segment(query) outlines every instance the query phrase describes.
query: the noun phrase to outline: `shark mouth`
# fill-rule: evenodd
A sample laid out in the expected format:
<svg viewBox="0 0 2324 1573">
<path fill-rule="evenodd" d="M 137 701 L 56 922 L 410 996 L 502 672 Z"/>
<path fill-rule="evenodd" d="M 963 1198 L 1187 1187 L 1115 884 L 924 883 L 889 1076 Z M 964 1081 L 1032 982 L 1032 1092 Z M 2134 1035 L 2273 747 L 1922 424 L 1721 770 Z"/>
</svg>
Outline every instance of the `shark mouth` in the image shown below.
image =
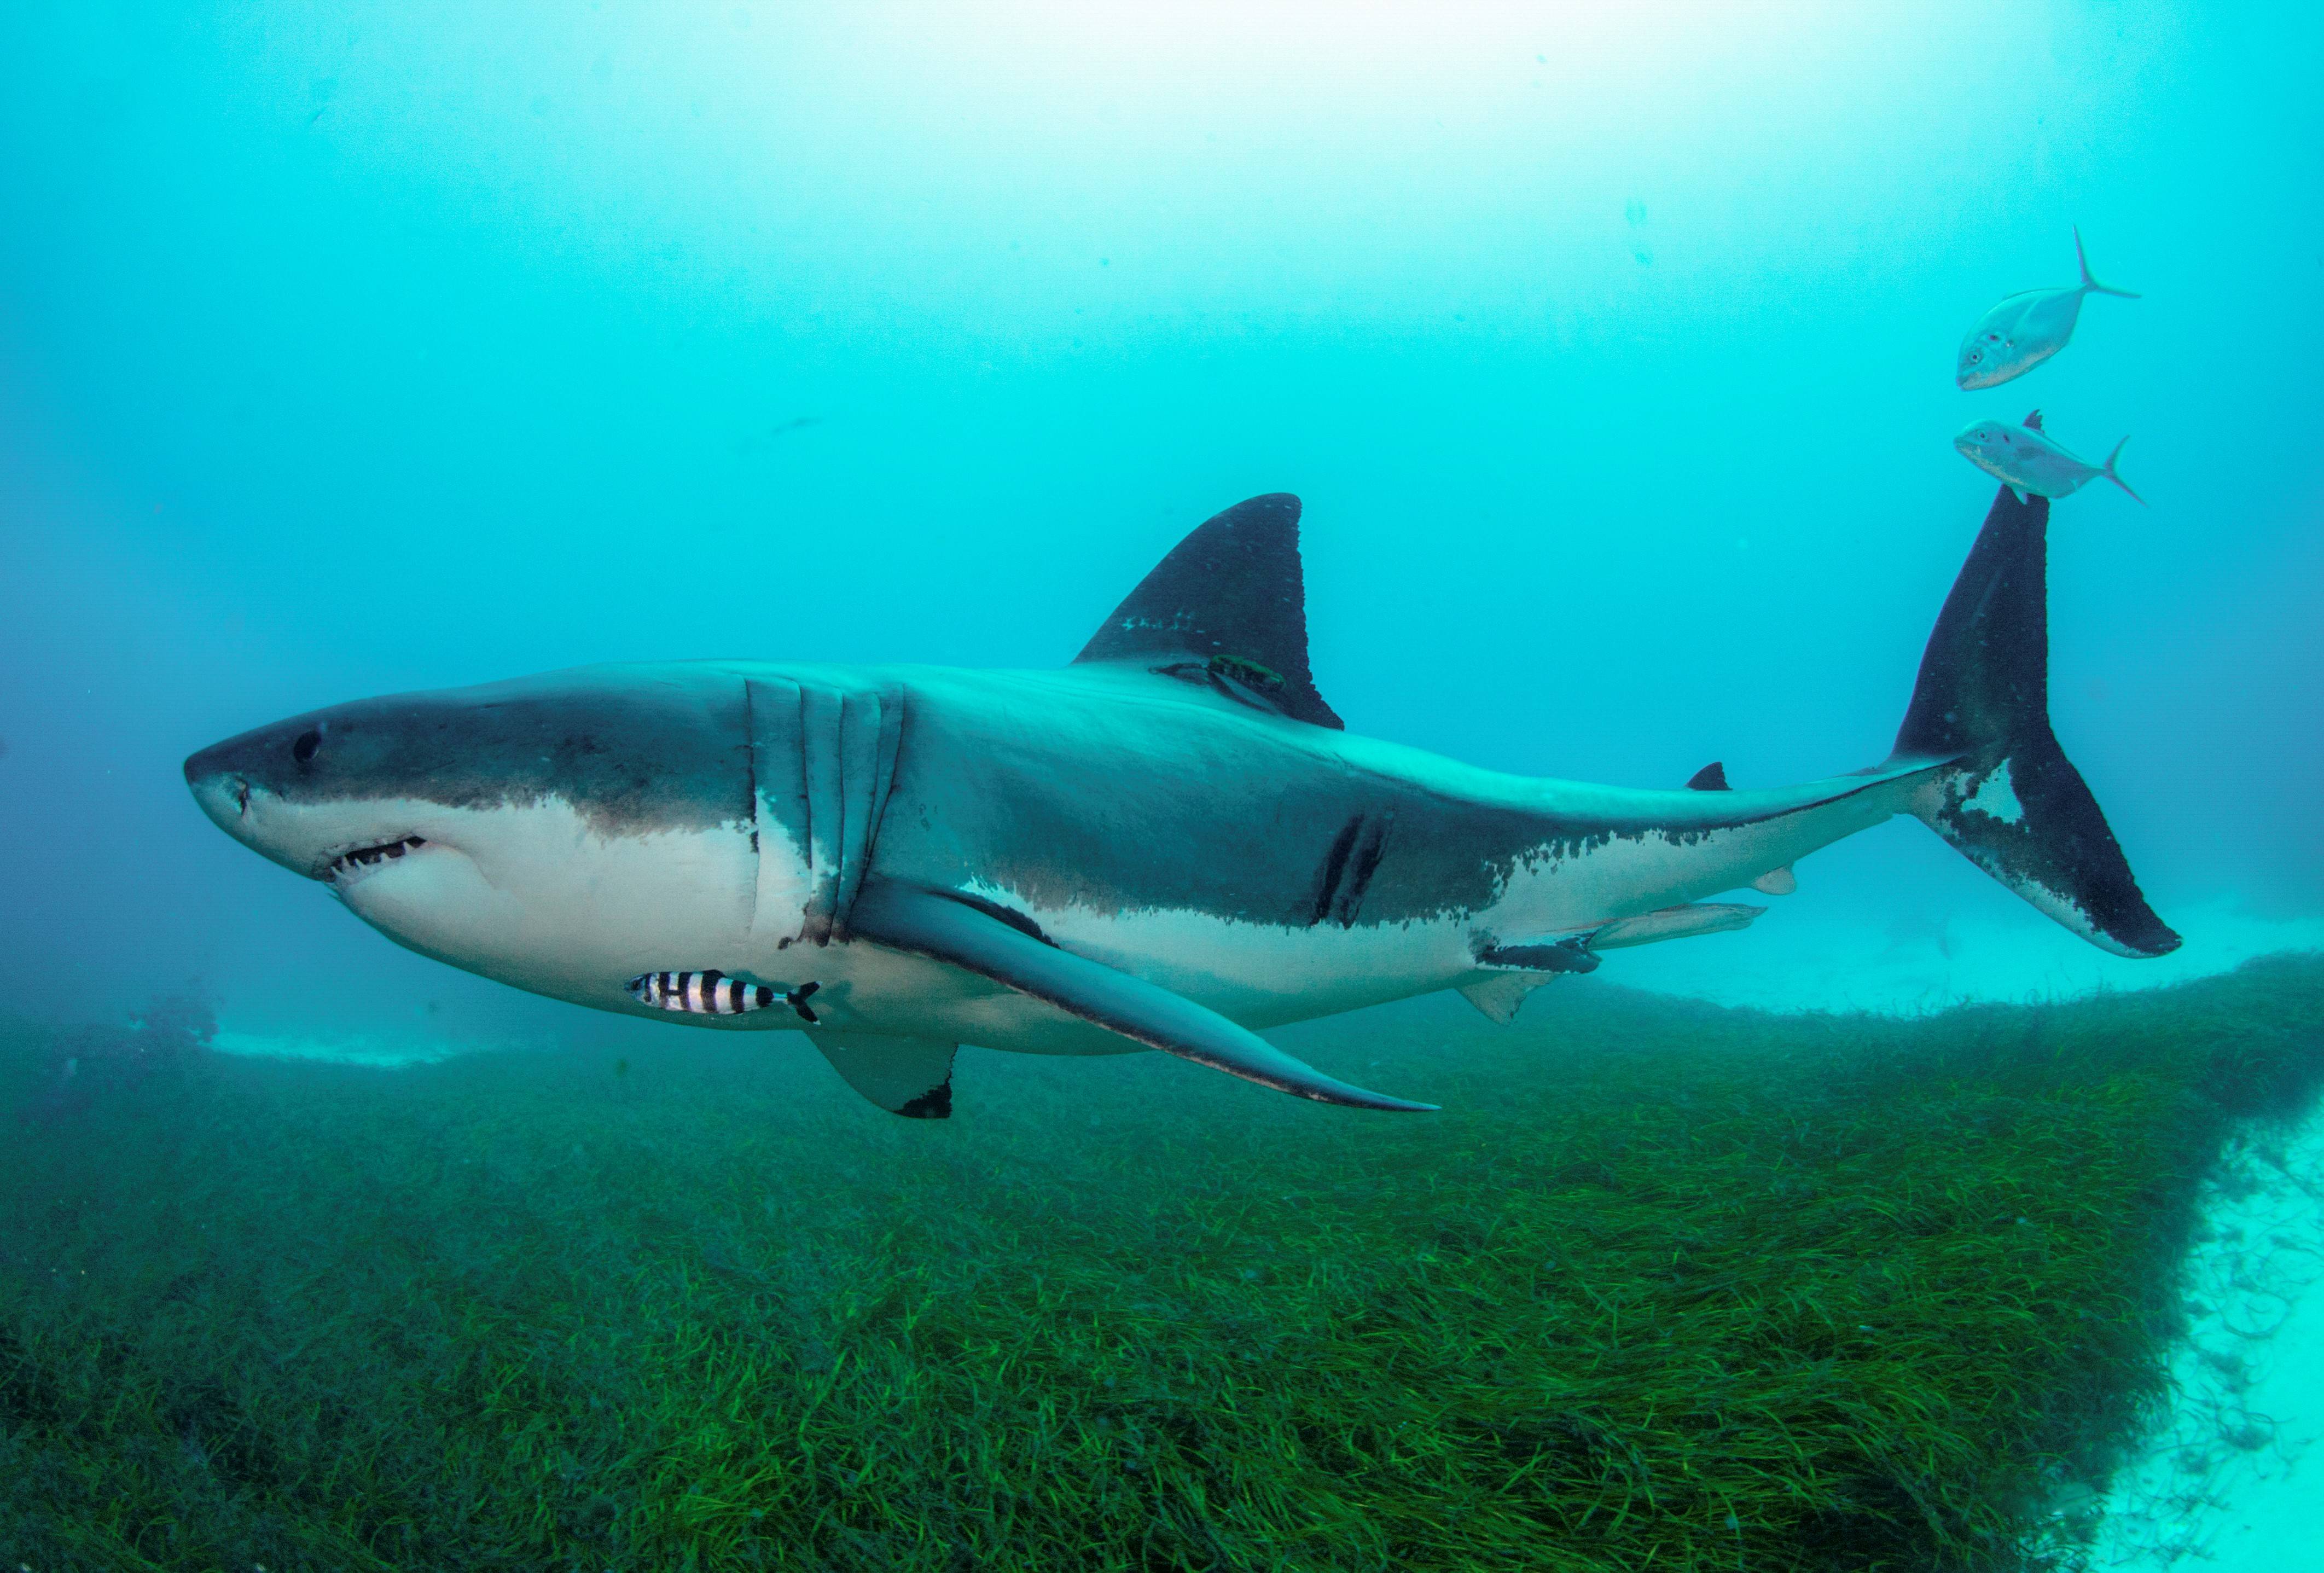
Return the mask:
<svg viewBox="0 0 2324 1573">
<path fill-rule="evenodd" d="M 360 872 L 403 856 L 426 844 L 422 837 L 411 835 L 378 844 L 353 848 L 338 855 L 327 865 L 320 877 L 333 883 L 346 881 Z"/>
</svg>

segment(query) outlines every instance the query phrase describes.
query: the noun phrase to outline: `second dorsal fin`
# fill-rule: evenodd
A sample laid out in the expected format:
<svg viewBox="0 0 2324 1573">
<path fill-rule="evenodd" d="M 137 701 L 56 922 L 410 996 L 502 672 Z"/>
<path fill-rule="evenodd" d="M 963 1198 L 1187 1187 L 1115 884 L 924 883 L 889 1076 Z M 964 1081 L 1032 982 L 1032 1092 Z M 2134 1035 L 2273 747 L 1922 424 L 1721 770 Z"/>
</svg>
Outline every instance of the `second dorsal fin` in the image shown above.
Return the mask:
<svg viewBox="0 0 2324 1573">
<path fill-rule="evenodd" d="M 1695 791 L 1731 791 L 1723 769 L 1723 762 L 1714 761 L 1695 773 L 1685 784 L 1688 789 Z"/>
<path fill-rule="evenodd" d="M 1343 725 L 1316 690 L 1309 670 L 1302 567 L 1298 546 L 1299 500 L 1287 493 L 1251 498 L 1216 515 L 1188 534 L 1118 606 L 1075 659 L 1075 662 L 1190 662 L 1264 699 L 1268 705 L 1296 719 L 1337 729 Z"/>
</svg>

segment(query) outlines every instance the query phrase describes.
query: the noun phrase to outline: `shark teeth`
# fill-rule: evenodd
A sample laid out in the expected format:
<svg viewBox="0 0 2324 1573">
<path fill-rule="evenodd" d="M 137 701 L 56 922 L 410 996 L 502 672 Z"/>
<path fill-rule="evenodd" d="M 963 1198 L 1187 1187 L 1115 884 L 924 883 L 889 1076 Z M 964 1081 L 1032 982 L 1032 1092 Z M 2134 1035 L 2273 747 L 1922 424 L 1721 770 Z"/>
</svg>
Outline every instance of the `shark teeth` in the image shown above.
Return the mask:
<svg viewBox="0 0 2324 1573">
<path fill-rule="evenodd" d="M 325 878 L 335 881 L 349 876 L 360 869 L 373 867 L 385 862 L 404 857 L 409 852 L 426 845 L 423 838 L 415 835 L 380 844 L 351 849 L 334 858 L 326 870 Z"/>
</svg>

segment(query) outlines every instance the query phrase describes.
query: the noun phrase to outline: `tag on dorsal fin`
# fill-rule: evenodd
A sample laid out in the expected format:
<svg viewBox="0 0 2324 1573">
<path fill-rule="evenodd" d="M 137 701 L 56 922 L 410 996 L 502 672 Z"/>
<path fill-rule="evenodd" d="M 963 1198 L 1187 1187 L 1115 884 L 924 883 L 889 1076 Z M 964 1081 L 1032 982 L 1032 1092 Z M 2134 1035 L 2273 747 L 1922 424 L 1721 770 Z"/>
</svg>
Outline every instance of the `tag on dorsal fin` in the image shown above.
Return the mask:
<svg viewBox="0 0 2324 1573">
<path fill-rule="evenodd" d="M 2039 432 L 2043 430 L 2042 412 L 2037 408 L 2029 413 L 2023 423 L 2027 430 Z"/>
<path fill-rule="evenodd" d="M 1261 673 L 1267 708 L 1305 722 L 1338 729 L 1343 725 L 1316 690 L 1310 673 L 1298 532 L 1300 503 L 1287 493 L 1251 498 L 1215 516 L 1189 533 L 1119 606 L 1077 656 L 1074 662 L 1139 662 L 1153 667 L 1185 662 L 1235 682 Z"/>
<path fill-rule="evenodd" d="M 1701 769 L 1684 783 L 1689 790 L 1706 791 L 1731 790 L 1724 772 L 1722 762 L 1714 761 Z"/>
</svg>

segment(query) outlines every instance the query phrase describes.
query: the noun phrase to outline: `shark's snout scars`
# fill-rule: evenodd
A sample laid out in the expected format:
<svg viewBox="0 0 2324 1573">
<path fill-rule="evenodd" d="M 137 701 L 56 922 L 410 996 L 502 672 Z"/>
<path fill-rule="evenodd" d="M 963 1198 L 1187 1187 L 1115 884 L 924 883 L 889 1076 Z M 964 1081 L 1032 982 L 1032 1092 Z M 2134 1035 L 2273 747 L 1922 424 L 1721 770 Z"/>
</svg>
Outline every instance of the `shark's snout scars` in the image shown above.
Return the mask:
<svg viewBox="0 0 2324 1573">
<path fill-rule="evenodd" d="M 518 987 L 586 1005 L 720 1028 L 803 1030 L 851 1085 L 886 1108 L 922 1117 L 947 1115 L 955 1044 L 1070 1055 L 1158 1049 L 1303 1097 L 1384 1110 L 1427 1108 L 1339 1082 L 1272 1047 L 1250 1031 L 1450 987 L 1506 1022 L 1531 990 L 1617 948 L 1741 927 L 1762 909 L 1702 900 L 1744 885 L 1783 892 L 1797 857 L 1906 811 L 2057 921 L 2118 955 L 2161 956 L 2180 943 L 2145 902 L 2094 800 L 2047 721 L 2046 501 L 2002 491 L 1942 610 L 1891 756 L 1868 770 L 1783 789 L 1732 791 L 1714 765 L 1681 790 L 1640 791 L 1507 776 L 1345 733 L 1309 675 L 1296 498 L 1256 497 L 1195 529 L 1117 609 L 1068 668 L 1027 673 L 715 662 L 585 669 L 483 687 L 358 701 L 263 727 L 195 754 L 184 769 L 199 804 L 228 834 L 332 891 L 366 921 L 412 949 Z"/>
</svg>

